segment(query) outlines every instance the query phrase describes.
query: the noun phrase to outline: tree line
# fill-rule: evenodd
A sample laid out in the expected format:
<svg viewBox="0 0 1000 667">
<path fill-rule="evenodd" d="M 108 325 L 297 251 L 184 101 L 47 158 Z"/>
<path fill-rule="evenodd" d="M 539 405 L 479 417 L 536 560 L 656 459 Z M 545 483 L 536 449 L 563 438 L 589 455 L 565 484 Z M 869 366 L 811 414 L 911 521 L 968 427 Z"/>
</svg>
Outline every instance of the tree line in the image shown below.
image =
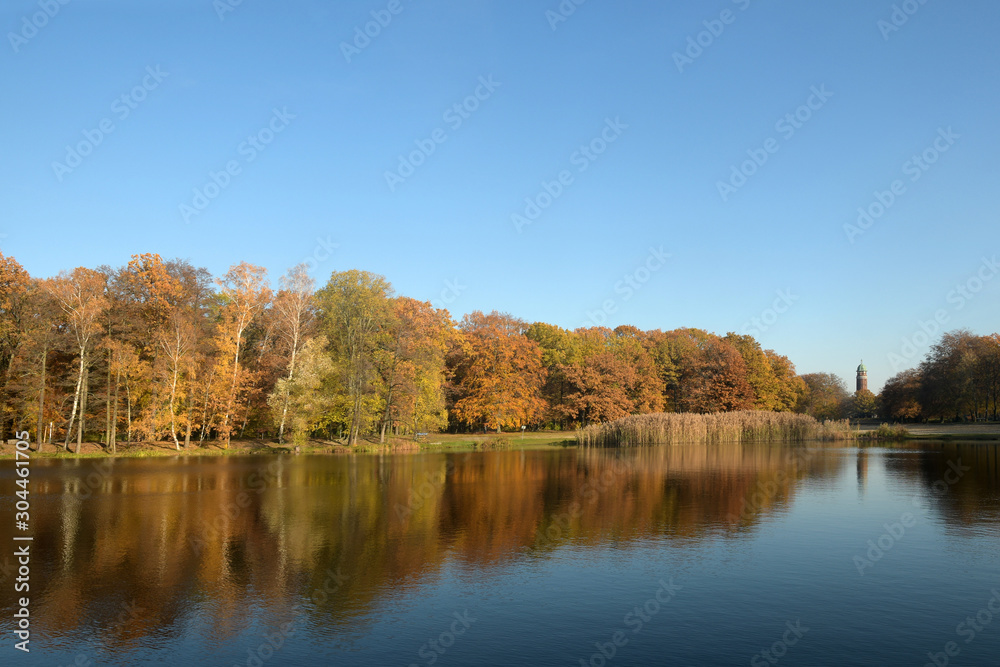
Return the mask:
<svg viewBox="0 0 1000 667">
<path fill-rule="evenodd" d="M 0 256 L 0 440 L 17 430 L 31 430 L 35 442 L 79 447 L 90 440 L 114 453 L 119 442 L 168 440 L 178 449 L 207 441 L 266 436 L 302 441 L 311 436 L 341 439 L 354 446 L 362 438 L 384 439 L 430 432 L 551 428 L 568 429 L 648 412 L 714 412 L 749 409 L 805 412 L 822 419 L 842 416 L 845 387 L 833 374 L 798 375 L 787 357 L 765 349 L 751 336 L 732 333 L 722 336 L 693 328 L 643 331 L 631 326 L 566 329 L 540 322 L 530 324 L 507 314 L 474 312 L 455 322 L 448 311 L 395 293 L 385 277 L 358 270 L 335 272 L 319 289 L 302 264 L 289 270 L 272 290 L 265 268 L 239 262 L 218 278 L 184 260 L 166 260 L 152 253 L 134 255 L 125 267 L 76 268 L 51 278 L 32 278 L 13 257 Z"/>
<path fill-rule="evenodd" d="M 940 340 L 932 346 L 922 362 L 915 368 L 902 371 L 888 380 L 881 392 L 881 408 L 885 417 L 900 421 L 953 420 L 967 420 L 971 421 L 1000 420 L 1000 334 L 977 336 L 965 329 L 944 333 Z"/>
</svg>

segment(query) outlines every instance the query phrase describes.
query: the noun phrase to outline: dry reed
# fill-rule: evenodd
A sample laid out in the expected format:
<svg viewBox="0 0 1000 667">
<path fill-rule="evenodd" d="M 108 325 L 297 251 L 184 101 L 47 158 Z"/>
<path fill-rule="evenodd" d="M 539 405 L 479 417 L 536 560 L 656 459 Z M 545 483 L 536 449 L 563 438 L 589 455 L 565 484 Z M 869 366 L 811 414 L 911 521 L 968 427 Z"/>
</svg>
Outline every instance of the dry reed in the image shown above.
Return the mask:
<svg viewBox="0 0 1000 667">
<path fill-rule="evenodd" d="M 659 413 L 629 416 L 612 422 L 592 425 L 577 431 L 577 440 L 581 445 L 603 447 L 689 443 L 795 442 L 809 440 L 849 440 L 857 437 L 857 431 L 851 428 L 848 420 L 820 422 L 809 415 L 763 411 L 737 411 L 706 414 L 684 413 Z"/>
</svg>

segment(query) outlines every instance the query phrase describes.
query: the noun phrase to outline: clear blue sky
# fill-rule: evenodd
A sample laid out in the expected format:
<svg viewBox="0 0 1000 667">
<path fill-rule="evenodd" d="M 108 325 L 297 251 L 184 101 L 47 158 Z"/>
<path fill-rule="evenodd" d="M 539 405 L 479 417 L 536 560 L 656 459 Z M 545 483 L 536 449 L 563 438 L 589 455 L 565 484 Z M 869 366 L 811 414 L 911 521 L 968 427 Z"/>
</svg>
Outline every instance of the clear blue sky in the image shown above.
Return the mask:
<svg viewBox="0 0 1000 667">
<path fill-rule="evenodd" d="M 915 353 L 902 345 L 941 310 L 945 329 L 965 327 L 982 334 L 996 331 L 1000 275 L 981 262 L 1000 253 L 997 242 L 1000 81 L 1000 3 L 911 0 L 905 23 L 890 32 L 893 1 L 802 2 L 753 0 L 682 3 L 588 0 L 557 22 L 558 1 L 492 2 L 246 0 L 234 7 L 220 1 L 6 0 L 0 9 L 3 109 L 0 173 L 0 247 L 38 277 L 79 266 L 121 265 L 139 251 L 184 258 L 219 275 L 241 259 L 267 267 L 273 279 L 311 256 L 321 285 L 333 270 L 357 268 L 385 274 L 399 293 L 444 304 L 456 317 L 473 310 L 499 310 L 572 328 L 600 319 L 605 300 L 614 302 L 605 322 L 651 328 L 701 327 L 721 334 L 750 325 L 763 345 L 790 356 L 800 372 L 836 371 L 853 386 L 853 369 L 864 356 L 875 390 L 896 370 L 917 363 L 928 347 L 918 334 Z M 897 180 L 901 195 L 851 244 L 844 228 Z M 180 205 L 195 206 L 195 194 L 231 161 L 238 173 L 186 222 Z M 390 188 L 385 174 L 428 139 L 436 147 L 409 176 Z M 723 200 L 718 187 L 749 152 L 768 160 Z M 529 224 L 517 229 L 511 217 L 544 191 L 542 181 L 560 194 Z M 343 53 L 374 13 L 388 23 L 360 49 Z M 970 299 L 950 292 L 980 273 L 989 278 Z M 700 39 L 707 46 L 679 68 L 676 56 Z M 660 246 L 670 256 L 656 272 L 643 267 Z M 927 149 L 936 160 L 924 170 L 906 162 Z M 70 170 L 67 147 L 87 154 Z M 479 92 L 462 114 L 448 110 Z M 777 122 L 799 111 L 798 128 Z M 442 302 L 450 280 L 462 288 Z M 791 294 L 770 314 L 779 291 Z M 602 154 L 578 152 L 590 142 Z"/>
</svg>

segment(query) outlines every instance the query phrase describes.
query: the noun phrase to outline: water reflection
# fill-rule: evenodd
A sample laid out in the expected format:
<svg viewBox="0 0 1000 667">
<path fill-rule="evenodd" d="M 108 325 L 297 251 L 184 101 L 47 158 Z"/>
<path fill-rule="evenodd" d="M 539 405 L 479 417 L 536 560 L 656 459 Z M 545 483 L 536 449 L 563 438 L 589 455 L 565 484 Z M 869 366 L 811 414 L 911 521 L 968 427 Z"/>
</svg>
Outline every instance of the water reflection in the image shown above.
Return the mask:
<svg viewBox="0 0 1000 667">
<path fill-rule="evenodd" d="M 567 545 L 582 548 L 647 539 L 698 541 L 722 535 L 740 539 L 789 509 L 805 482 L 827 482 L 855 475 L 859 494 L 867 491 L 870 457 L 883 457 L 885 469 L 912 493 L 920 493 L 932 510 L 957 527 L 1000 522 L 1000 473 L 996 447 L 958 444 L 923 445 L 871 452 L 852 448 L 765 446 L 707 446 L 340 457 L 311 456 L 195 458 L 170 460 L 36 461 L 32 470 L 32 610 L 35 630 L 53 644 L 92 641 L 116 652 L 129 651 L 142 639 L 198 634 L 208 643 L 238 636 L 251 622 L 273 626 L 290 618 L 363 632 L 366 619 L 382 600 L 439 574 L 447 561 L 479 569 L 547 556 Z M 5 517 L 13 508 L 13 466 L 3 466 Z M 934 485 L 957 474 L 962 478 L 938 493 Z M 4 523 L 0 538 L 10 545 L 10 527 Z M 205 613 L 214 619 L 210 628 L 199 625 Z"/>
<path fill-rule="evenodd" d="M 911 446 L 889 450 L 885 462 L 886 468 L 904 483 L 915 485 L 913 492 L 920 494 L 923 504 L 929 505 L 945 525 L 957 528 L 1000 523 L 1000 450 L 996 446 L 979 443 L 944 443 L 925 447 Z"/>
</svg>

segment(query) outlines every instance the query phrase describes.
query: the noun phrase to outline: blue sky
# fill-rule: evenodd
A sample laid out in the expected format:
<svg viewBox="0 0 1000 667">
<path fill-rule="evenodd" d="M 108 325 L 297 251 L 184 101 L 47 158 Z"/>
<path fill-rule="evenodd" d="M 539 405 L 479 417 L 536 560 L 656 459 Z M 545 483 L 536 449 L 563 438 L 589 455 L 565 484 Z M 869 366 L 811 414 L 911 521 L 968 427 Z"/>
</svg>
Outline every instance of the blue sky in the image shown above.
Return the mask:
<svg viewBox="0 0 1000 667">
<path fill-rule="evenodd" d="M 691 326 L 717 332 L 746 331 L 793 360 L 799 372 L 836 371 L 853 386 L 853 369 L 864 356 L 874 390 L 896 371 L 917 363 L 928 347 L 923 330 L 997 331 L 997 217 L 1000 86 L 1000 4 L 986 1 L 895 3 L 887 1 L 806 2 L 750 0 L 685 3 L 584 1 L 348 2 L 236 0 L 105 1 L 5 0 L 0 12 L 4 125 L 0 129 L 0 248 L 38 277 L 79 266 L 120 265 L 140 251 L 185 258 L 218 274 L 242 259 L 267 267 L 273 279 L 308 258 L 321 285 L 333 270 L 357 268 L 385 274 L 399 293 L 445 305 L 456 318 L 473 310 L 498 310 L 571 328 L 598 322 L 664 329 Z M 719 186 L 742 167 L 749 175 L 721 195 Z M 859 207 L 878 214 L 865 229 L 855 229 Z M 911 162 L 925 152 L 933 164 Z"/>
</svg>

